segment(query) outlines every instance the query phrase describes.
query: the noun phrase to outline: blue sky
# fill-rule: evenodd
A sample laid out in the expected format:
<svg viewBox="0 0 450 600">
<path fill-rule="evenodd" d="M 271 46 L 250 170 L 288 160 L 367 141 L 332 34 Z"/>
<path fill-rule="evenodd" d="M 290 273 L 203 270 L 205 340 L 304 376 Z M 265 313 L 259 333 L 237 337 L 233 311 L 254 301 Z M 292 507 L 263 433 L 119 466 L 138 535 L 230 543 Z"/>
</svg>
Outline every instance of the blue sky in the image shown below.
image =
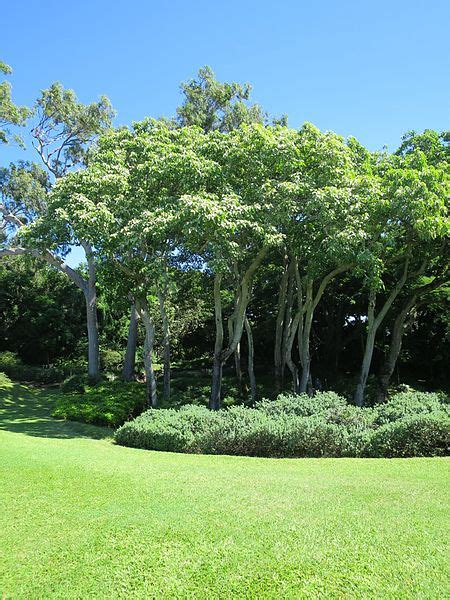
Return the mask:
<svg viewBox="0 0 450 600">
<path fill-rule="evenodd" d="M 124 124 L 150 116 L 172 115 L 180 101 L 179 83 L 195 75 L 200 66 L 210 64 L 220 80 L 250 82 L 253 86 L 253 99 L 273 115 L 288 114 L 290 126 L 299 127 L 306 119 L 321 128 L 356 137 L 371 149 L 395 148 L 406 130 L 430 128 L 441 130 L 450 128 L 450 52 L 449 48 L 450 0 L 386 0 L 260 1 L 232 0 L 225 2 L 204 1 L 82 0 L 75 2 L 26 0 L 22 2 L 5 2 L 2 11 L 0 58 L 13 67 L 13 95 L 16 102 L 31 105 L 40 91 L 56 79 L 74 90 L 82 101 L 89 102 L 106 93 L 118 113 L 116 124 Z M 31 156 L 16 147 L 0 147 L 0 164 Z"/>
</svg>

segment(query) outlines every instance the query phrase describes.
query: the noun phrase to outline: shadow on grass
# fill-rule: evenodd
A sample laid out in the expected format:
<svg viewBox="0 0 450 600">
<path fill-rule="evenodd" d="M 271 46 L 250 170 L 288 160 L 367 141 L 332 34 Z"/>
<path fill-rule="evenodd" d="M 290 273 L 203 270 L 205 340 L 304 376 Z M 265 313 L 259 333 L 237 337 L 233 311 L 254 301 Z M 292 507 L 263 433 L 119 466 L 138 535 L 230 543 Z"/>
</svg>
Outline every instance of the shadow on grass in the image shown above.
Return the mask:
<svg viewBox="0 0 450 600">
<path fill-rule="evenodd" d="M 78 438 L 104 439 L 112 436 L 113 431 L 109 428 L 55 419 L 51 416 L 57 391 L 55 390 L 32 387 L 27 387 L 17 384 L 0 385 L 0 430 L 24 434 L 37 437 L 66 439 Z"/>
</svg>

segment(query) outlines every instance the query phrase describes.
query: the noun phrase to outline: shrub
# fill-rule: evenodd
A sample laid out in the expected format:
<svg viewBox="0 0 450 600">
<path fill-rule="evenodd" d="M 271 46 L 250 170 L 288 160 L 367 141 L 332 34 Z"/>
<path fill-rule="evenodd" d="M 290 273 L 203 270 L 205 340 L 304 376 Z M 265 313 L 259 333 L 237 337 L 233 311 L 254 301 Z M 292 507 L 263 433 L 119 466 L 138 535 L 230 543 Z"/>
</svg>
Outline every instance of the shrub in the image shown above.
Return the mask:
<svg viewBox="0 0 450 600">
<path fill-rule="evenodd" d="M 374 409 L 375 415 L 375 422 L 380 425 L 396 421 L 405 417 L 415 415 L 428 414 L 438 412 L 442 412 L 450 415 L 450 406 L 446 397 L 441 394 L 435 393 L 420 392 L 412 390 L 398 393 L 393 396 L 384 404 L 379 405 Z"/>
<path fill-rule="evenodd" d="M 122 353 L 116 350 L 109 349 L 105 349 L 100 352 L 100 363 L 102 369 L 108 372 L 114 373 L 118 373 L 122 367 L 123 361 L 123 357 Z"/>
<path fill-rule="evenodd" d="M 72 393 L 60 394 L 56 400 L 55 409 L 52 413 L 54 417 L 113 427 L 118 426 L 141 412 L 145 404 L 145 386 L 136 382 L 125 383 L 120 381 L 101 382 L 94 386 L 86 386 L 83 395 Z"/>
<path fill-rule="evenodd" d="M 305 394 L 296 395 L 288 394 L 280 394 L 276 400 L 263 400 L 255 404 L 255 408 L 269 415 L 290 414 L 300 416 L 310 416 L 320 414 L 333 409 L 342 409 L 348 406 L 347 400 L 333 392 L 328 391 L 326 392 L 319 392 L 312 396 Z"/>
<path fill-rule="evenodd" d="M 64 377 L 64 373 L 62 369 L 56 366 L 33 366 L 24 364 L 18 355 L 8 351 L 0 352 L 0 371 L 8 375 L 11 379 L 19 381 L 31 381 L 43 384 L 49 384 L 61 381 Z"/>
<path fill-rule="evenodd" d="M 449 425 L 450 419 L 440 398 L 435 398 L 430 394 L 393 400 L 390 412 L 379 413 L 374 409 L 363 409 L 347 404 L 344 399 L 331 392 L 322 392 L 311 398 L 305 395 L 295 397 L 284 395 L 273 401 L 266 400 L 256 403 L 255 407 L 236 406 L 214 412 L 200 406 L 183 406 L 178 409 L 151 409 L 132 421 L 128 422 L 115 432 L 116 442 L 123 445 L 158 450 L 212 454 L 228 454 L 271 457 L 303 457 L 376 456 L 381 457 L 442 455 L 448 451 Z M 428 407 L 427 411 L 380 425 L 377 419 L 385 418 L 388 413 L 392 419 L 404 414 L 397 406 L 408 406 L 411 411 L 419 398 L 421 407 Z"/>
<path fill-rule="evenodd" d="M 450 441 L 450 418 L 443 414 L 434 413 L 410 416 L 384 425 L 374 430 L 369 437 L 363 450 L 364 456 L 380 457 L 442 456 L 448 454 Z"/>
<path fill-rule="evenodd" d="M 9 378 L 9 377 L 2 372 L 0 372 L 0 390 L 4 391 L 12 389 L 14 385 L 12 381 Z"/>
<path fill-rule="evenodd" d="M 81 393 L 81 394 L 85 392 L 88 382 L 88 378 L 84 375 L 75 374 L 70 376 L 63 381 L 61 385 L 61 391 L 65 393 L 70 393 L 72 392 Z"/>
<path fill-rule="evenodd" d="M 339 456 L 347 438 L 345 429 L 313 417 L 300 417 L 289 415 L 271 417 L 258 410 L 244 407 L 234 407 L 216 412 L 212 412 L 202 407 L 186 407 L 179 410 L 170 409 L 150 410 L 124 425 L 115 432 L 115 439 L 117 443 L 128 446 L 165 451 L 276 457 Z"/>
<path fill-rule="evenodd" d="M 0 371 L 4 373 L 10 377 L 13 377 L 13 373 L 18 372 L 24 366 L 21 360 L 16 353 L 5 351 L 0 353 Z"/>
</svg>

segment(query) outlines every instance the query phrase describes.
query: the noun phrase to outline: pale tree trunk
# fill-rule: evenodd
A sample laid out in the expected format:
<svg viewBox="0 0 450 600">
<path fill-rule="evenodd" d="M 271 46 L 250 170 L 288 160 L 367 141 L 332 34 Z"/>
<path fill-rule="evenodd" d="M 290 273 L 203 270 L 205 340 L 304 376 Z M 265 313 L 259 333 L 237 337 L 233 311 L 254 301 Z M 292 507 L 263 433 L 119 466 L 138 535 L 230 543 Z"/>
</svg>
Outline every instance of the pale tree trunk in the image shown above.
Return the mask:
<svg viewBox="0 0 450 600">
<path fill-rule="evenodd" d="M 293 390 L 294 394 L 298 394 L 300 385 L 298 368 L 293 359 L 292 352 L 294 342 L 296 335 L 300 343 L 303 335 L 303 300 L 301 280 L 298 268 L 297 258 L 293 258 L 291 265 L 293 273 L 292 278 L 292 286 L 295 283 L 297 299 L 297 310 L 292 320 L 292 309 L 291 307 L 289 318 L 289 327 L 286 329 L 284 337 L 284 360 L 291 373 L 293 384 Z M 302 346 L 299 343 L 299 348 Z"/>
<path fill-rule="evenodd" d="M 254 347 L 252 329 L 250 323 L 246 315 L 244 322 L 244 324 L 247 336 L 248 348 L 248 370 L 250 385 L 250 389 L 252 402 L 255 402 L 257 398 L 257 390 L 255 374 L 254 369 Z"/>
<path fill-rule="evenodd" d="M 298 369 L 292 357 L 292 351 L 294 340 L 298 333 L 299 324 L 302 319 L 302 312 L 301 307 L 297 312 L 292 324 L 289 337 L 287 341 L 286 348 L 286 353 L 285 357 L 286 363 L 291 373 L 293 382 L 293 390 L 294 394 L 299 394 L 299 384 L 300 386 Z"/>
<path fill-rule="evenodd" d="M 378 380 L 377 402 L 381 403 L 385 401 L 387 397 L 390 380 L 394 371 L 397 360 L 400 354 L 402 343 L 403 334 L 405 327 L 405 322 L 408 316 L 409 311 L 415 302 L 416 301 L 411 299 L 408 303 L 412 302 L 409 308 L 404 307 L 396 318 L 394 323 L 388 352 L 383 363 Z"/>
<path fill-rule="evenodd" d="M 171 365 L 170 336 L 170 332 L 169 323 L 165 306 L 165 294 L 159 293 L 158 294 L 163 330 L 163 396 L 166 401 L 170 400 L 171 382 L 171 375 L 170 371 Z"/>
<path fill-rule="evenodd" d="M 355 393 L 354 401 L 357 406 L 362 406 L 364 402 L 364 393 L 372 359 L 375 340 L 376 335 L 375 318 L 374 314 L 375 310 L 376 294 L 374 290 L 370 290 L 369 299 L 367 321 L 367 335 L 361 370 Z"/>
<path fill-rule="evenodd" d="M 336 268 L 327 274 L 322 280 L 315 295 L 313 295 L 313 280 L 309 278 L 306 281 L 306 296 L 304 306 L 304 321 L 301 330 L 301 337 L 300 358 L 302 369 L 302 374 L 299 389 L 299 393 L 312 393 L 312 388 L 310 346 L 311 331 L 315 309 L 320 301 L 327 286 L 335 277 L 351 268 L 351 265 L 346 264 Z"/>
<path fill-rule="evenodd" d="M 134 302 L 131 305 L 130 319 L 128 333 L 127 344 L 122 373 L 122 379 L 125 381 L 132 381 L 135 377 L 135 363 L 138 329 L 138 315 Z"/>
<path fill-rule="evenodd" d="M 234 354 L 234 359 L 236 378 L 238 383 L 238 387 L 239 393 L 242 396 L 244 392 L 244 386 L 242 369 L 241 364 L 241 354 L 240 341 L 236 347 Z M 233 335 L 234 331 L 232 318 L 228 318 L 228 338 L 230 341 L 233 339 Z"/>
<path fill-rule="evenodd" d="M 221 282 L 222 276 L 220 273 L 215 275 L 214 284 L 214 299 L 215 321 L 215 328 L 216 332 L 214 352 L 213 367 L 212 381 L 210 399 L 210 408 L 217 411 L 220 407 L 222 373 L 223 361 L 222 363 L 223 340 L 223 330 L 222 307 L 220 291 L 221 291 Z"/>
<path fill-rule="evenodd" d="M 367 335 L 362 363 L 354 397 L 354 401 L 357 406 L 363 406 L 364 400 L 365 389 L 370 369 L 377 331 L 391 306 L 403 287 L 406 281 L 408 272 L 409 260 L 406 260 L 402 276 L 397 283 L 377 315 L 375 317 L 376 291 L 371 289 L 369 295 L 367 331 Z"/>
<path fill-rule="evenodd" d="M 242 278 L 239 287 L 235 309 L 232 316 L 233 324 L 233 336 L 227 348 L 223 349 L 223 329 L 222 308 L 220 295 L 221 283 L 221 274 L 216 274 L 214 282 L 214 293 L 216 336 L 214 355 L 213 374 L 210 399 L 210 407 L 216 411 L 220 406 L 220 397 L 223 365 L 235 351 L 237 346 L 241 339 L 244 325 L 246 310 L 250 299 L 251 293 L 253 275 L 267 253 L 267 248 L 262 248 L 254 259 Z"/>
<path fill-rule="evenodd" d="M 285 383 L 286 359 L 286 351 L 292 324 L 292 315 L 293 301 L 295 282 L 292 272 L 293 262 L 291 262 L 288 271 L 288 275 L 289 275 L 285 309 L 284 323 L 282 339 L 281 377 L 281 385 L 284 390 Z"/>
<path fill-rule="evenodd" d="M 447 283 L 447 279 L 444 275 L 443 279 L 437 278 L 431 282 L 416 289 L 414 292 L 404 303 L 401 310 L 394 321 L 389 348 L 379 376 L 377 402 L 383 402 L 387 399 L 388 390 L 391 378 L 401 351 L 403 336 L 407 328 L 406 322 L 412 311 L 423 304 L 427 300 L 422 300 L 418 303 L 418 298 L 422 295 L 434 290 Z M 424 268 L 419 271 L 419 275 L 423 273 Z"/>
<path fill-rule="evenodd" d="M 68 276 L 71 280 L 83 293 L 85 298 L 86 306 L 88 345 L 88 377 L 94 381 L 99 380 L 100 374 L 99 345 L 96 288 L 96 283 L 95 262 L 90 244 L 84 243 L 82 245 L 85 251 L 88 264 L 88 278 L 86 279 L 77 271 L 73 269 L 59 257 L 46 250 L 41 251 L 33 249 L 18 247 L 0 249 L 0 256 L 11 256 L 30 255 L 46 262 L 51 266 Z"/>
<path fill-rule="evenodd" d="M 313 282 L 310 278 L 306 285 L 305 314 L 304 319 L 302 339 L 302 345 L 300 349 L 300 358 L 302 369 L 302 373 L 299 388 L 299 393 L 306 393 L 310 376 L 310 339 L 313 316 L 314 312 L 313 303 Z"/>
<path fill-rule="evenodd" d="M 143 356 L 146 378 L 146 397 L 147 407 L 156 408 L 158 404 L 156 384 L 156 380 L 153 368 L 153 349 L 155 332 L 153 322 L 148 310 L 147 302 L 144 298 L 136 299 L 136 307 L 145 329 L 144 351 Z"/>
<path fill-rule="evenodd" d="M 275 377 L 275 383 L 277 391 L 281 391 L 282 371 L 282 344 L 286 306 L 286 298 L 289 276 L 289 269 L 287 256 L 285 257 L 284 264 L 284 269 L 280 284 L 279 293 L 275 335 L 274 357 Z"/>
<path fill-rule="evenodd" d="M 92 248 L 87 242 L 81 242 L 82 246 L 85 252 L 88 266 L 88 278 L 87 285 L 84 292 L 86 301 L 87 322 L 88 344 L 88 375 L 90 380 L 97 381 L 100 377 L 99 342 L 97 307 L 96 282 L 96 269 L 95 260 Z"/>
</svg>

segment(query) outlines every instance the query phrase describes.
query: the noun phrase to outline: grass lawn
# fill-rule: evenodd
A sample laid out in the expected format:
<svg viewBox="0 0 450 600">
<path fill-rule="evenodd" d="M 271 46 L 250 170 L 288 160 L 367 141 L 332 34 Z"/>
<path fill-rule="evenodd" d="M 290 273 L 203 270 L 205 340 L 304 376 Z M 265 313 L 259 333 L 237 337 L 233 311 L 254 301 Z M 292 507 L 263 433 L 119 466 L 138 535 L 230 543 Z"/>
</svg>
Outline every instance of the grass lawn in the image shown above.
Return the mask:
<svg viewBox="0 0 450 600">
<path fill-rule="evenodd" d="M 0 597 L 5 598 L 266 598 L 442 598 L 450 596 L 447 568 L 449 460 L 445 459 L 318 459 L 280 460 L 157 453 L 114 446 L 108 429 L 57 421 L 49 417 L 53 392 L 0 384 Z"/>
</svg>

